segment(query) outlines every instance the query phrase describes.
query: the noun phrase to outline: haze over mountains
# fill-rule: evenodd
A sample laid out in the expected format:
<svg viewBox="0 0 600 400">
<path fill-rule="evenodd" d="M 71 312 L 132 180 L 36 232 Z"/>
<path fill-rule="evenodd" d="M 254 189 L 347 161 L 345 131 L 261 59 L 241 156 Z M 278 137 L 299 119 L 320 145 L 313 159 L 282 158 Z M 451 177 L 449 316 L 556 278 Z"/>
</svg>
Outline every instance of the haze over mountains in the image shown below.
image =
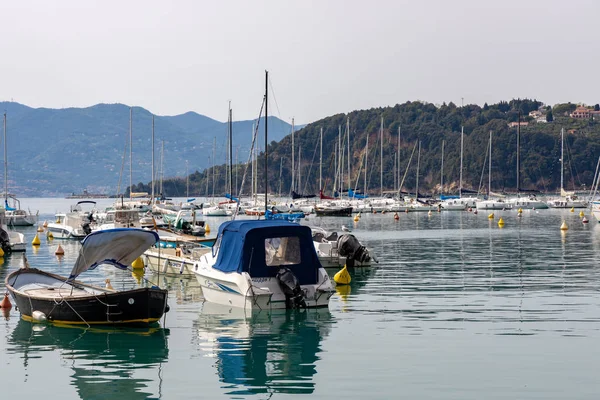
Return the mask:
<svg viewBox="0 0 600 400">
<path fill-rule="evenodd" d="M 130 107 L 123 104 L 99 104 L 85 108 L 69 108 L 61 109 L 33 108 L 14 102 L 1 102 L 0 107 L 7 115 L 7 130 L 9 191 L 23 197 L 30 196 L 60 196 L 74 192 L 79 193 L 86 189 L 90 192 L 116 194 L 120 183 L 121 193 L 129 184 L 129 123 Z M 216 137 L 215 159 L 217 164 L 223 164 L 226 158 L 227 124 L 193 112 L 189 112 L 175 116 L 155 116 L 155 171 L 160 171 L 160 152 L 164 141 L 163 177 L 186 176 L 186 159 L 189 173 L 203 169 L 213 164 L 213 143 Z M 151 181 L 152 145 L 152 114 L 144 108 L 133 107 L 132 129 L 133 153 L 132 179 L 134 183 Z M 255 121 L 233 121 L 233 159 L 246 163 L 251 142 L 252 128 Z M 275 117 L 269 117 L 269 142 L 279 140 L 291 132 L 291 125 Z M 264 146 L 264 142 L 258 141 L 259 149 Z"/>
</svg>

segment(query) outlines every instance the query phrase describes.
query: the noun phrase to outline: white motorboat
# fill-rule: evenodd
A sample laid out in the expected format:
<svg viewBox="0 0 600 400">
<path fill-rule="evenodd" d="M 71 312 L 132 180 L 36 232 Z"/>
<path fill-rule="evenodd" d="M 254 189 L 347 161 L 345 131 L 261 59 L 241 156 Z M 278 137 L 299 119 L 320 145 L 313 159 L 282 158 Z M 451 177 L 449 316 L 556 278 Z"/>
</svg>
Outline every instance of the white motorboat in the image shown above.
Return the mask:
<svg viewBox="0 0 600 400">
<path fill-rule="evenodd" d="M 494 199 L 489 199 L 478 201 L 476 202 L 476 206 L 477 210 L 505 210 L 513 208 L 513 204 L 508 202 L 502 198 L 496 198 Z"/>
<path fill-rule="evenodd" d="M 96 210 L 96 201 L 82 200 L 72 206 L 69 213 L 59 213 L 55 214 L 55 222 L 47 224 L 47 231 L 52 233 L 53 238 L 60 239 L 71 239 L 80 240 L 92 232 L 92 227 L 95 221 L 94 214 Z M 85 204 L 89 204 L 93 205 L 91 210 L 84 210 L 81 206 Z"/>
<path fill-rule="evenodd" d="M 548 209 L 549 207 L 546 202 L 539 199 L 534 195 L 527 196 L 519 196 L 508 199 L 507 202 L 512 205 L 512 208 L 521 209 Z"/>
<path fill-rule="evenodd" d="M 192 270 L 194 263 L 200 259 L 202 255 L 209 253 L 212 250 L 210 246 L 215 240 L 207 240 L 201 243 L 188 241 L 176 235 L 164 235 L 159 232 L 159 241 L 150 248 L 145 251 L 143 259 L 145 267 L 158 274 L 174 275 L 193 276 Z"/>
<path fill-rule="evenodd" d="M 378 262 L 374 255 L 363 245 L 358 241 L 354 235 L 348 233 L 340 235 L 336 232 L 328 232 L 319 227 L 311 227 L 314 246 L 321 265 L 325 268 L 333 268 L 338 269 L 345 265 L 348 267 L 371 267 L 373 262 Z"/>
<path fill-rule="evenodd" d="M 4 208 L 0 207 L 0 247 L 4 253 L 15 252 L 22 252 L 26 251 L 26 245 L 24 234 L 11 229 L 7 226 L 6 221 L 5 212 Z"/>
<path fill-rule="evenodd" d="M 252 310 L 263 309 L 317 307 L 327 307 L 334 290 L 334 286 L 326 271 L 320 263 L 312 243 L 311 231 L 309 227 L 285 221 L 275 220 L 239 220 L 225 222 L 221 226 L 212 252 L 204 255 L 194 265 L 194 272 L 201 286 L 206 301 Z"/>
</svg>

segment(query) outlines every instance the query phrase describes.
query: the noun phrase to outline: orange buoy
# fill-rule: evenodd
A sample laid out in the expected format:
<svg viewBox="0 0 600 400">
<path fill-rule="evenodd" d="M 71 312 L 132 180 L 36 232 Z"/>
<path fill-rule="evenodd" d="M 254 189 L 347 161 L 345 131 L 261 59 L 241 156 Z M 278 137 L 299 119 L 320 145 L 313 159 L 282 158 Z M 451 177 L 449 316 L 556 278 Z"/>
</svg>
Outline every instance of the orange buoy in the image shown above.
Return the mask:
<svg viewBox="0 0 600 400">
<path fill-rule="evenodd" d="M 373 214 L 376 214 L 377 212 L 374 208 L 373 210 Z"/>
<path fill-rule="evenodd" d="M 43 232 L 44 230 L 45 229 L 41 226 L 38 226 L 37 231 L 38 232 Z"/>
<path fill-rule="evenodd" d="M 45 220 L 43 224 L 43 227 L 46 228 L 48 224 L 47 220 Z"/>
<path fill-rule="evenodd" d="M 397 212 L 394 214 L 394 219 L 397 220 L 399 220 L 399 216 Z"/>
<path fill-rule="evenodd" d="M 7 294 L 6 292 L 4 297 L 0 303 L 0 308 L 5 309 L 11 309 L 12 307 L 12 305 L 8 297 L 8 292 Z"/>
<path fill-rule="evenodd" d="M 59 244 L 55 252 L 55 255 L 64 255 L 64 250 L 60 244 Z"/>
</svg>

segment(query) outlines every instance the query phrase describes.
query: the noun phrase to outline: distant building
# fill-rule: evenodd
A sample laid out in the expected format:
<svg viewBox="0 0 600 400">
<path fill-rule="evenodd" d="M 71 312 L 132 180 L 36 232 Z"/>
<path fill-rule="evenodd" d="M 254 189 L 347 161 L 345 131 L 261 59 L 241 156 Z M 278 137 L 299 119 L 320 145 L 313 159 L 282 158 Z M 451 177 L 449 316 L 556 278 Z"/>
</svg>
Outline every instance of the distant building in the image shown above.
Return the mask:
<svg viewBox="0 0 600 400">
<path fill-rule="evenodd" d="M 570 115 L 571 118 L 580 119 L 589 119 L 591 116 L 593 111 L 586 107 L 582 106 L 578 106 Z"/>
<path fill-rule="evenodd" d="M 566 133 L 570 134 L 574 134 L 578 131 L 575 129 L 570 129 L 566 131 L 568 132 Z"/>
<path fill-rule="evenodd" d="M 539 123 L 547 123 L 547 121 L 546 116 L 541 116 L 537 118 L 536 117 L 536 122 Z"/>
<path fill-rule="evenodd" d="M 542 112 L 538 110 L 534 110 L 529 113 L 529 116 L 535 119 L 542 117 Z"/>
<path fill-rule="evenodd" d="M 508 125 L 509 128 L 518 127 L 519 125 L 519 122 L 510 122 Z M 523 120 L 520 124 L 521 127 L 528 126 L 528 122 L 523 122 Z"/>
</svg>

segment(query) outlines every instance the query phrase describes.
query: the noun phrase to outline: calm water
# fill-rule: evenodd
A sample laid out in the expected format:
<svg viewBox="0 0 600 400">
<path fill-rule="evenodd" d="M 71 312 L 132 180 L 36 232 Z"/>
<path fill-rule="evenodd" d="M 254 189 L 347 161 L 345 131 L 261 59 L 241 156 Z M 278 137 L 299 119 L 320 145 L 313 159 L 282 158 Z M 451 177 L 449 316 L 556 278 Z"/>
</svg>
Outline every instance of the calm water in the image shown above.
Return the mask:
<svg viewBox="0 0 600 400">
<path fill-rule="evenodd" d="M 204 304 L 196 280 L 159 279 L 170 288 L 170 310 L 160 327 L 148 330 L 81 329 L 34 325 L 21 320 L 13 308 L 9 320 L 0 320 L 0 346 L 4 366 L 0 378 L 3 394 L 38 400 L 42 396 L 64 399 L 209 398 L 277 398 L 312 394 L 318 398 L 539 399 L 596 399 L 600 393 L 600 346 L 596 346 L 600 336 L 600 225 L 591 218 L 588 226 L 581 223 L 578 214 L 565 210 L 525 211 L 520 219 L 514 211 L 498 212 L 491 222 L 483 212 L 478 215 L 462 212 L 401 214 L 397 223 L 391 215 L 364 215 L 356 225 L 351 218 L 311 218 L 304 222 L 338 230 L 342 224 L 354 227 L 353 233 L 373 250 L 381 262 L 375 270 L 354 275 L 352 284 L 333 296 L 328 310 L 252 314 Z M 48 242 L 43 235 L 38 249 L 27 248 L 29 264 L 67 275 L 77 255 L 79 244 L 62 242 L 66 255 L 59 260 L 54 254 L 58 241 Z M 22 206 L 40 210 L 40 222 L 51 219 L 55 211 L 66 211 L 74 200 L 56 199 L 22 199 Z M 126 287 L 138 285 L 132 274 L 102 267 L 88 275 L 95 283 L 110 277 L 115 285 Z M 23 265 L 20 255 L 7 256 L 0 270 L 2 284 L 7 273 Z M 223 219 L 208 219 L 214 234 Z M 36 228 L 23 228 L 30 243 Z M 563 218 L 571 228 L 564 234 L 559 229 Z M 503 229 L 496 224 L 499 214 L 506 220 Z"/>
</svg>

